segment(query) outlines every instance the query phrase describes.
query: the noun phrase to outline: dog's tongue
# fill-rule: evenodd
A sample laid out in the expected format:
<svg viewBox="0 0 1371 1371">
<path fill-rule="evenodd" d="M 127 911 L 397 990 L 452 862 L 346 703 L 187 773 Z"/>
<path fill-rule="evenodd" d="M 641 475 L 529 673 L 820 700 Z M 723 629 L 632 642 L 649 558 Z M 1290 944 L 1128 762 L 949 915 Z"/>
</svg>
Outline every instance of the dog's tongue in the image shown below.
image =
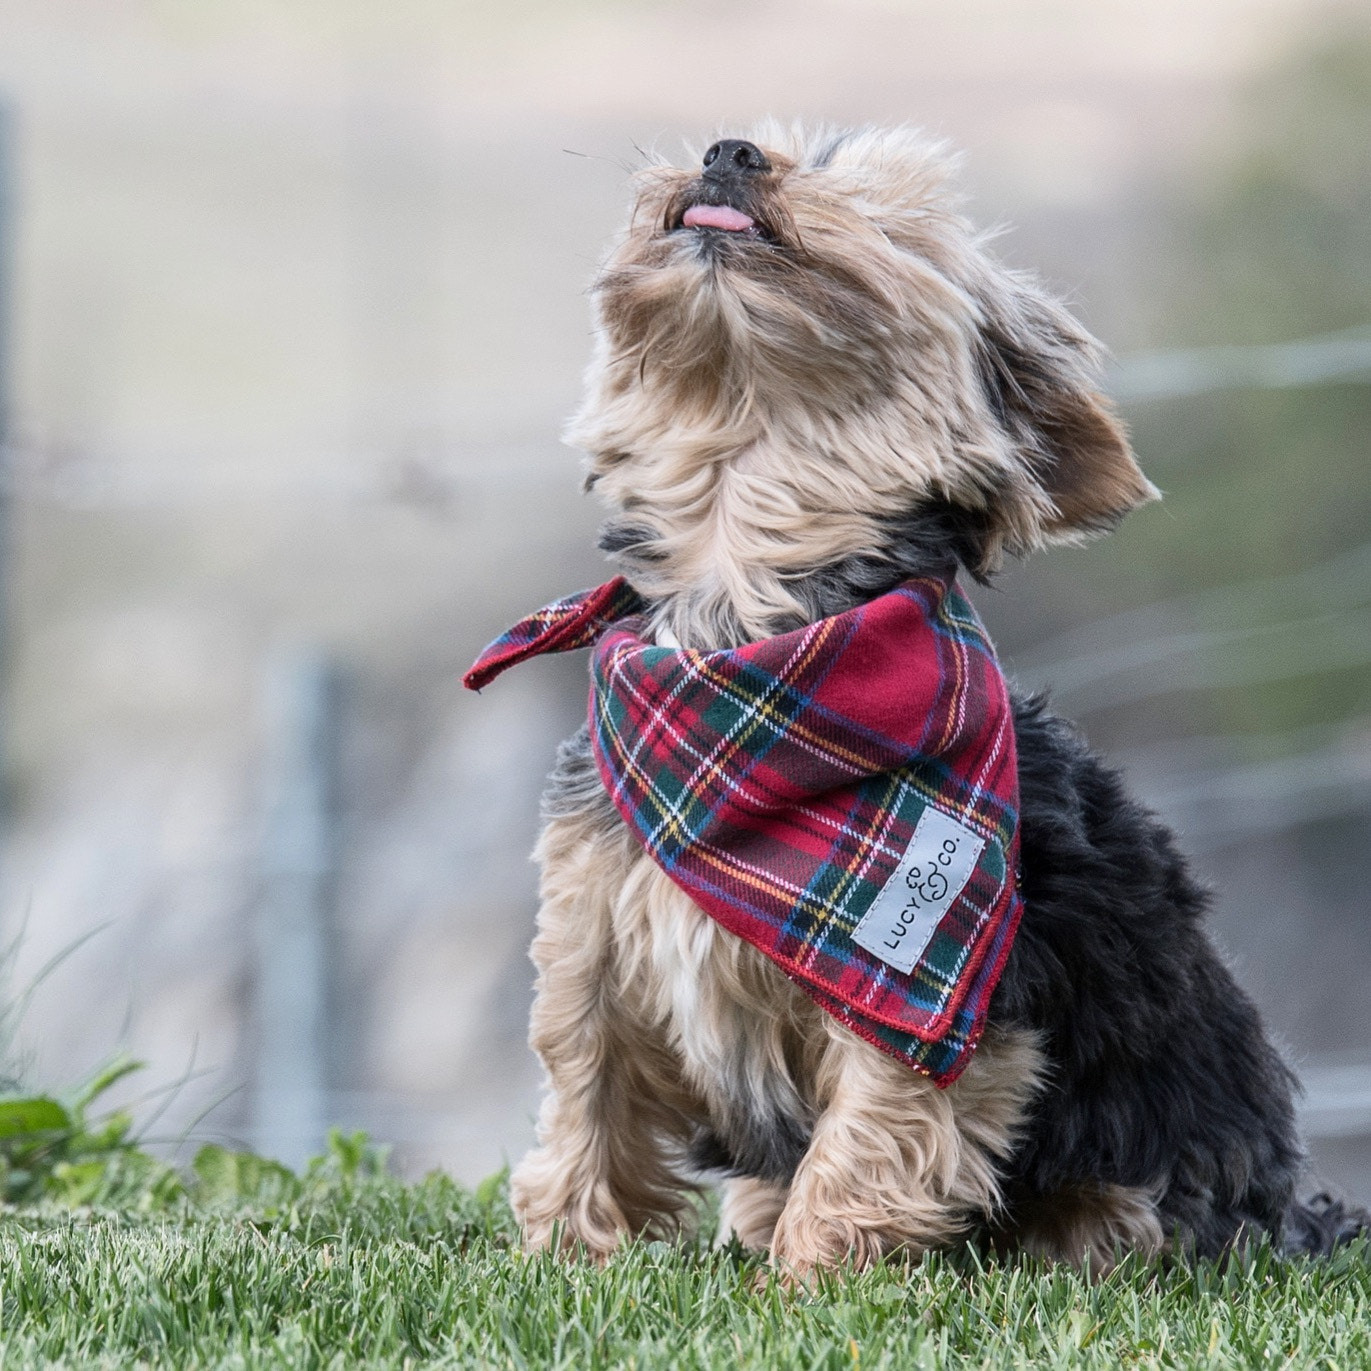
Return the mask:
<svg viewBox="0 0 1371 1371">
<path fill-rule="evenodd" d="M 682 221 L 684 227 L 705 227 L 737 232 L 755 228 L 755 221 L 745 213 L 724 205 L 713 206 L 700 204 L 686 210 Z"/>
</svg>

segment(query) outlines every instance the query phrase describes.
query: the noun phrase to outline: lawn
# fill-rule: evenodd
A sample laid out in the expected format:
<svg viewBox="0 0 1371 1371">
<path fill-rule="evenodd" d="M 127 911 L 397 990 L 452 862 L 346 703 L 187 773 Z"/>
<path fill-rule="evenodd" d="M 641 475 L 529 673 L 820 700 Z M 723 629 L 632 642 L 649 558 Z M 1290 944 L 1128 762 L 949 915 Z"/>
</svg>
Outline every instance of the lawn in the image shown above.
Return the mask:
<svg viewBox="0 0 1371 1371">
<path fill-rule="evenodd" d="M 0 1223 L 0 1354 L 4 1364 L 259 1366 L 696 1367 L 860 1368 L 991 1367 L 1371 1367 L 1371 1265 L 1362 1251 L 1319 1263 L 1278 1260 L 1265 1250 L 1223 1270 L 1209 1264 L 1161 1273 L 1124 1267 L 1096 1283 L 1026 1264 L 981 1265 L 970 1254 L 835 1278 L 817 1293 L 797 1295 L 757 1282 L 758 1264 L 737 1252 L 654 1243 L 629 1246 L 606 1268 L 520 1255 L 499 1183 L 472 1193 L 437 1175 L 410 1185 L 333 1155 L 303 1181 L 216 1151 L 183 1193 L 116 1209 L 40 1204 L 9 1209 Z"/>
<path fill-rule="evenodd" d="M 1363 1244 L 1326 1261 L 1284 1260 L 1262 1247 L 1228 1263 L 1149 1269 L 1127 1263 L 1099 1282 L 1025 1262 L 986 1263 L 970 1252 L 832 1277 L 812 1292 L 793 1292 L 765 1279 L 758 1259 L 702 1241 L 630 1244 L 606 1267 L 520 1254 L 501 1176 L 468 1191 L 440 1174 L 409 1184 L 387 1173 L 384 1154 L 359 1135 L 331 1134 L 326 1152 L 298 1174 L 258 1157 L 207 1145 L 180 1171 L 140 1147 L 127 1113 L 97 1113 L 97 1099 L 137 1065 L 119 1061 L 67 1097 L 12 1093 L 0 1101 L 0 1365 L 292 1367 L 377 1366 L 718 1368 L 1213 1367 L 1371 1368 L 1371 1254 Z"/>
</svg>

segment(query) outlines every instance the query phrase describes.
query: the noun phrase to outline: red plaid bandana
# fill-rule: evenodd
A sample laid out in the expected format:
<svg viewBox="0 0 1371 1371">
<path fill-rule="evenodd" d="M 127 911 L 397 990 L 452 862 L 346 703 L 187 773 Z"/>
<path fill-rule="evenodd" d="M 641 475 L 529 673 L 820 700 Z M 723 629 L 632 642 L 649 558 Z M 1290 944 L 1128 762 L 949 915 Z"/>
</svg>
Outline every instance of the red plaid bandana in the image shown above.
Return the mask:
<svg viewBox="0 0 1371 1371">
<path fill-rule="evenodd" d="M 641 600 L 622 579 L 558 602 L 521 622 L 486 649 L 464 679 L 475 690 L 526 657 L 595 644 L 590 705 L 591 740 L 604 786 L 646 851 L 711 917 L 772 959 L 823 1008 L 874 1045 L 945 1086 L 960 1074 L 976 1044 L 1019 920 L 1017 766 L 1009 695 L 985 630 L 951 578 L 917 578 L 864 605 L 801 629 L 734 649 L 699 651 L 654 646 L 642 640 Z"/>
</svg>

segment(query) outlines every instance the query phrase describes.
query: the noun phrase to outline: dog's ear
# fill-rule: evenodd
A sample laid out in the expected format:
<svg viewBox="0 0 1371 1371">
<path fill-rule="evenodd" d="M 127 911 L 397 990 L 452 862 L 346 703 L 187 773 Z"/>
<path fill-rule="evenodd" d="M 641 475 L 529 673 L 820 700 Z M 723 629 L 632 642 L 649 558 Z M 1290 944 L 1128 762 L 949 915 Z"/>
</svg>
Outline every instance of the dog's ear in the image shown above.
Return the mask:
<svg viewBox="0 0 1371 1371">
<path fill-rule="evenodd" d="M 994 418 L 1011 443 L 1015 467 L 998 542 L 1008 551 L 1025 552 L 1045 542 L 1079 542 L 1112 529 L 1130 510 L 1160 495 L 1137 464 L 1122 425 L 1098 389 L 1099 347 L 1074 319 L 1027 277 L 998 267 L 980 280 L 975 291 L 981 310 L 977 355 L 982 384 Z"/>
</svg>

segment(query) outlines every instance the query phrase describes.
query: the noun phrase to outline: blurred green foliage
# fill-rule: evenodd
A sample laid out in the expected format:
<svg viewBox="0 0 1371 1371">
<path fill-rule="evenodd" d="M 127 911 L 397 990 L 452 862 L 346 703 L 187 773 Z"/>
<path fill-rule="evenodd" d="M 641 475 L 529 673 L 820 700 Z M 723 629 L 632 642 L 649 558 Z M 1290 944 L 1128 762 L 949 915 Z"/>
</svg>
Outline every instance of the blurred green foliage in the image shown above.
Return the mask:
<svg viewBox="0 0 1371 1371">
<path fill-rule="evenodd" d="M 1332 578 L 1348 575 L 1345 554 L 1371 539 L 1371 379 L 1284 389 L 1244 389 L 1134 403 L 1126 412 L 1140 459 L 1167 497 L 1164 505 L 1135 515 L 1104 549 L 1058 557 L 1036 586 L 1083 620 L 1133 605 L 1175 599 L 1175 630 L 1214 635 L 1211 643 L 1176 658 L 1170 696 L 1155 703 L 1169 737 L 1188 730 L 1245 740 L 1252 756 L 1302 749 L 1315 731 L 1335 734 L 1371 715 L 1371 576 L 1332 585 Z M 1329 30 L 1261 78 L 1242 100 L 1231 150 L 1159 215 L 1162 250 L 1146 258 L 1158 278 L 1137 283 L 1140 294 L 1153 302 L 1153 341 L 1175 347 L 1283 342 L 1371 324 L 1371 25 Z M 1255 638 L 1234 638 L 1233 600 L 1205 596 L 1209 587 L 1253 585 L 1246 628 L 1269 637 L 1272 655 L 1264 661 Z M 1325 579 L 1306 577 L 1280 595 L 1267 595 L 1260 584 L 1340 559 Z"/>
<path fill-rule="evenodd" d="M 1269 342 L 1371 322 L 1371 32 L 1371 25 L 1331 30 L 1261 79 L 1243 102 L 1239 126 L 1242 148 L 1235 162 L 1179 221 L 1197 258 L 1200 277 L 1185 287 L 1183 312 L 1176 317 L 1177 336 L 1196 343 Z"/>
<path fill-rule="evenodd" d="M 141 1149 L 132 1136 L 133 1118 L 126 1110 L 97 1113 L 96 1103 L 116 1083 L 141 1068 L 142 1064 L 120 1056 L 62 1099 L 46 1094 L 12 1092 L 0 1097 L 0 1196 L 9 1204 L 27 1204 L 49 1199 L 72 1207 L 96 1203 L 141 1208 L 160 1207 L 181 1194 L 184 1187 L 173 1170 Z"/>
<path fill-rule="evenodd" d="M 187 1207 L 217 1209 L 250 1206 L 263 1213 L 275 1213 L 328 1193 L 386 1177 L 388 1149 L 371 1143 L 364 1133 L 329 1129 L 324 1150 L 297 1173 L 268 1158 L 207 1143 L 199 1148 L 185 1173 L 147 1151 L 135 1132 L 132 1112 L 126 1109 L 101 1109 L 102 1098 L 118 1083 L 145 1065 L 121 1054 L 72 1091 L 54 1095 L 11 1088 L 0 1096 L 0 1203 L 21 1206 L 45 1205 L 152 1213 Z"/>
</svg>

